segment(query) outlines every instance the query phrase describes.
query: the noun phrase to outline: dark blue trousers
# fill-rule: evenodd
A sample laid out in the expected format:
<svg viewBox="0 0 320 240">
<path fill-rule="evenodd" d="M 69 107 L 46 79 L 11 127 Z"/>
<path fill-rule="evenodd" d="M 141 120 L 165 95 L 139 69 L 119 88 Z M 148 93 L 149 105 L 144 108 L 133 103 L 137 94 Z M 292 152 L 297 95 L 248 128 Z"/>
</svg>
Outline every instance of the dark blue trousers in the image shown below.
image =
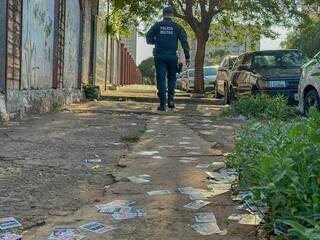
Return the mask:
<svg viewBox="0 0 320 240">
<path fill-rule="evenodd" d="M 167 102 L 167 98 L 168 96 L 168 101 L 173 101 L 175 93 L 176 84 L 177 78 L 176 76 L 177 72 L 178 59 L 176 55 L 172 54 L 171 55 L 167 54 L 156 54 L 155 56 L 156 74 L 157 82 L 158 96 L 160 100 L 160 105 L 165 106 Z M 168 79 L 168 83 L 167 85 L 167 81 Z M 168 91 L 168 95 L 167 97 L 167 93 Z M 167 87 L 168 84 L 168 89 Z"/>
</svg>

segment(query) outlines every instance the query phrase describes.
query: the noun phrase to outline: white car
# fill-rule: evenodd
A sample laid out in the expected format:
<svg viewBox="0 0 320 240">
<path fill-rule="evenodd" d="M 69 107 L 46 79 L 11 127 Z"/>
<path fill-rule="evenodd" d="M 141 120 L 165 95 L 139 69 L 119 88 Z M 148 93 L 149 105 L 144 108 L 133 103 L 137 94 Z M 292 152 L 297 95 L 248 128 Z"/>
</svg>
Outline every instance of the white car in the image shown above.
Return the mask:
<svg viewBox="0 0 320 240">
<path fill-rule="evenodd" d="M 217 73 L 217 67 L 213 66 L 208 66 L 203 68 L 204 80 L 205 88 L 206 90 L 211 89 L 213 90 L 215 88 L 215 84 Z M 195 73 L 195 69 L 190 69 L 185 72 L 185 74 L 184 78 L 187 85 L 187 91 L 191 91 L 194 89 Z"/>
<path fill-rule="evenodd" d="M 299 85 L 299 108 L 301 112 L 305 114 L 308 110 L 309 108 L 315 106 L 319 111 L 320 109 L 320 55 L 320 51 L 314 58 L 305 65 L 303 66 L 302 73 Z"/>
</svg>

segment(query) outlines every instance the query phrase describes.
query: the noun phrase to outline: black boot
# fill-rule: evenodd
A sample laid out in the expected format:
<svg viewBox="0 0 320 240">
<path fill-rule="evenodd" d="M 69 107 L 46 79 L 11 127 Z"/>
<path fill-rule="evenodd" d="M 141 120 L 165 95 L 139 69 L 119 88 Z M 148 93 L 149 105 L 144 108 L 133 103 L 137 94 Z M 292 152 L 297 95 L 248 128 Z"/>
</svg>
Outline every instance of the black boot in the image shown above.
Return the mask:
<svg viewBox="0 0 320 240">
<path fill-rule="evenodd" d="M 173 98 L 168 98 L 168 108 L 173 109 L 175 108 L 175 104 Z"/>
<path fill-rule="evenodd" d="M 156 110 L 164 112 L 166 111 L 166 107 L 163 105 L 158 106 L 158 109 Z"/>
</svg>

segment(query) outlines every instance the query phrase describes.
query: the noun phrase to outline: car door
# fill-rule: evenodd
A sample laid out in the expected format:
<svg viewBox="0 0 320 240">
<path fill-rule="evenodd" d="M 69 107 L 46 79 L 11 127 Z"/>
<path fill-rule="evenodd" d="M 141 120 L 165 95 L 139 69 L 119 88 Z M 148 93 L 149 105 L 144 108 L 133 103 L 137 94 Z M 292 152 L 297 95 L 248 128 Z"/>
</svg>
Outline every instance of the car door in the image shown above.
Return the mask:
<svg viewBox="0 0 320 240">
<path fill-rule="evenodd" d="M 252 75 L 252 71 L 246 70 L 241 70 L 238 77 L 238 94 L 240 95 L 251 94 L 252 90 L 252 79 L 251 81 Z M 253 56 L 252 54 L 245 54 L 241 66 L 245 66 L 247 69 L 251 69 Z"/>
<path fill-rule="evenodd" d="M 240 55 L 242 56 L 239 56 L 235 63 L 235 64 L 228 79 L 230 87 L 231 89 L 232 87 L 233 94 L 237 97 L 239 97 L 240 93 L 239 92 L 239 84 L 240 80 L 239 80 L 241 73 L 241 72 L 239 69 L 240 66 L 242 65 L 244 58 L 245 55 Z"/>
<path fill-rule="evenodd" d="M 316 63 L 310 71 L 309 76 L 310 81 L 313 86 L 316 86 L 320 91 L 320 53 L 314 57 L 314 59 Z"/>
</svg>

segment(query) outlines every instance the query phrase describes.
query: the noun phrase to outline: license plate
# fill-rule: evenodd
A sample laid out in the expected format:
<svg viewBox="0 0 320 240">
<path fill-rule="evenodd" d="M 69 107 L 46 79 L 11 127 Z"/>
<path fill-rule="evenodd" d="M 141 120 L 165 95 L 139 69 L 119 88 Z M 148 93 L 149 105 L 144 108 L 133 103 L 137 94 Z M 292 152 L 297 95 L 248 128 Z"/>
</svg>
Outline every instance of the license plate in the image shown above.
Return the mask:
<svg viewBox="0 0 320 240">
<path fill-rule="evenodd" d="M 295 93 L 294 96 L 295 101 L 299 101 L 299 94 L 297 93 Z"/>
</svg>

